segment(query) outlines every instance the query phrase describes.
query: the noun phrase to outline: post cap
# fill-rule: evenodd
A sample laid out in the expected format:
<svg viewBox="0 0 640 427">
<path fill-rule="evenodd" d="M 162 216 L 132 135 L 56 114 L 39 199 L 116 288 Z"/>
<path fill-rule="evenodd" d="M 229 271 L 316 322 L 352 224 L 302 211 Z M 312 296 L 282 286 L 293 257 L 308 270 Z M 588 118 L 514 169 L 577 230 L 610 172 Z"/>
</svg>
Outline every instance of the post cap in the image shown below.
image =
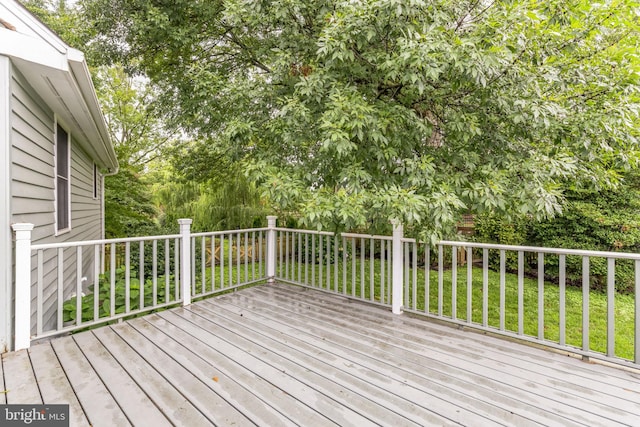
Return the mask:
<svg viewBox="0 0 640 427">
<path fill-rule="evenodd" d="M 391 219 L 390 221 L 395 231 L 396 230 L 403 230 L 403 225 L 401 221 L 397 219 Z"/>
<path fill-rule="evenodd" d="M 32 231 L 34 227 L 34 224 L 30 223 L 14 223 L 16 224 L 12 224 L 12 229 L 17 232 L 18 231 Z"/>
</svg>

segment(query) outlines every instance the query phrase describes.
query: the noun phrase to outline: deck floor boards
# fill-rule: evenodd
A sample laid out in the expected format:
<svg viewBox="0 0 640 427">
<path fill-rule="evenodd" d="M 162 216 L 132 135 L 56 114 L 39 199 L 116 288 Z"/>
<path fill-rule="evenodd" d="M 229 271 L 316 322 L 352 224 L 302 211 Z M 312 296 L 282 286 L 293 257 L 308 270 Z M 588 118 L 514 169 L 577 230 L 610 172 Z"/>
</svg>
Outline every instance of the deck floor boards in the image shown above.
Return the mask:
<svg viewBox="0 0 640 427">
<path fill-rule="evenodd" d="M 69 404 L 70 414 L 70 422 L 74 425 L 88 425 L 88 421 L 72 388 L 59 362 L 53 349 L 50 345 L 37 345 L 30 348 L 29 353 L 31 362 L 43 401 L 49 404 Z"/>
<path fill-rule="evenodd" d="M 554 352 L 449 326 L 408 315 L 395 316 L 383 307 L 352 301 L 339 295 L 282 284 L 258 286 L 194 303 L 186 308 L 178 308 L 32 345 L 29 350 L 2 354 L 0 403 L 70 403 L 71 426 L 151 425 L 204 426 L 441 426 L 445 425 L 488 426 L 640 426 L 640 372 L 586 362 Z"/>
<path fill-rule="evenodd" d="M 480 346 L 460 352 L 460 348 L 464 348 L 462 342 L 439 349 L 429 338 L 432 334 L 418 329 L 412 334 L 408 333 L 408 322 L 404 322 L 399 332 L 380 321 L 380 317 L 368 320 L 363 313 L 352 313 L 341 305 L 325 304 L 314 305 L 314 299 L 307 294 L 288 291 L 277 296 L 281 300 L 292 300 L 313 313 L 305 315 L 303 311 L 296 311 L 296 315 L 286 322 L 316 322 L 316 327 L 320 327 L 319 319 L 327 324 L 322 334 L 330 333 L 331 326 L 337 323 L 358 335 L 349 334 L 347 345 L 353 345 L 354 337 L 366 346 L 372 336 L 385 346 L 385 351 L 390 352 L 397 358 L 410 360 L 413 367 L 420 366 L 420 371 L 438 369 L 447 384 L 466 377 L 468 383 L 461 386 L 471 397 L 474 384 L 488 384 L 492 393 L 487 396 L 487 390 L 480 391 L 480 396 L 494 398 L 500 393 L 499 386 L 503 386 L 503 397 L 521 395 L 524 403 L 529 406 L 536 404 L 547 411 L 561 414 L 565 410 L 567 393 L 574 394 L 570 404 L 582 411 L 591 412 L 596 416 L 604 415 L 602 422 L 606 424 L 608 416 L 621 422 L 635 422 L 636 416 L 628 410 L 640 413 L 640 405 L 635 402 L 619 398 L 611 394 L 620 390 L 601 380 L 596 381 L 583 376 L 576 379 L 582 383 L 590 381 L 591 389 L 585 389 L 583 385 L 569 381 L 561 375 L 567 371 L 551 369 L 539 363 L 529 363 L 529 369 L 524 368 L 518 359 L 511 359 L 496 368 L 491 367 L 497 359 L 490 359 L 484 366 L 481 355 L 487 351 Z M 281 316 L 276 307 L 271 306 L 270 318 Z M 530 388 L 531 384 L 537 388 L 535 392 L 520 393 L 522 389 Z M 265 295 L 255 295 L 255 300 L 245 302 L 254 305 Z M 269 304 L 262 304 L 254 310 L 264 311 L 269 309 Z M 533 352 L 546 357 L 548 352 L 538 350 Z M 492 341 L 489 337 L 479 336 L 483 341 Z M 533 349 L 525 346 L 530 356 Z M 377 358 L 384 359 L 384 354 L 377 354 Z M 595 400 L 593 390 L 599 391 Z M 499 355 L 501 359 L 506 359 L 507 355 Z M 558 420 L 564 425 L 568 420 Z M 389 322 L 396 320 L 389 315 Z M 588 421 L 593 422 L 593 414 Z M 432 373 L 429 378 L 435 380 Z M 610 412 L 610 406 L 616 409 Z M 539 371 L 546 371 L 542 376 Z M 432 330 L 434 325 L 428 325 Z"/>
<path fill-rule="evenodd" d="M 312 355 L 299 350 L 299 346 L 292 337 L 287 337 L 285 344 L 269 338 L 264 331 L 255 332 L 251 326 L 235 325 L 233 320 L 216 315 L 211 324 L 217 328 L 241 328 L 236 334 L 246 340 L 243 351 L 252 351 L 254 347 L 268 349 L 268 353 L 264 351 L 261 358 L 276 366 L 282 366 L 285 362 L 289 367 L 288 374 L 298 378 L 303 378 L 306 385 L 317 393 L 321 393 L 335 401 L 335 396 L 341 396 L 348 401 L 352 402 L 355 410 L 363 417 L 381 421 L 388 425 L 419 425 L 419 421 L 430 414 L 426 413 L 421 418 L 415 414 L 417 408 L 412 405 L 408 405 L 396 396 L 387 394 L 382 390 L 372 386 L 356 376 L 352 376 L 344 372 L 340 367 L 349 362 L 339 360 L 335 356 L 331 362 L 326 360 L 332 356 L 328 354 L 318 354 Z M 194 307 L 196 313 L 210 319 L 211 313 L 200 307 Z M 350 422 L 366 423 L 356 418 Z M 348 420 L 336 419 L 341 425 Z M 242 323 L 249 323 L 249 318 L 243 318 Z"/>
<path fill-rule="evenodd" d="M 82 348 L 84 353 L 110 394 L 116 401 L 129 420 L 134 425 L 141 425 L 145 422 L 154 426 L 166 426 L 170 425 L 168 420 L 139 387 L 131 377 L 120 375 L 122 368 L 118 362 L 94 334 L 89 333 L 85 334 L 78 334 L 74 337 L 77 345 Z"/>
<path fill-rule="evenodd" d="M 96 426 L 105 425 L 110 420 L 114 420 L 116 426 L 126 426 L 131 425 L 128 418 L 111 395 L 98 374 L 72 336 L 51 340 L 51 342 L 61 367 L 69 381 L 90 425 Z M 27 399 L 19 403 L 31 403 Z"/>
<path fill-rule="evenodd" d="M 386 380 L 411 385 L 410 398 L 417 402 L 426 402 L 430 411 L 440 410 L 442 414 L 456 413 L 457 422 L 469 422 L 468 418 L 461 418 L 460 407 L 454 410 L 450 407 L 438 408 L 433 402 L 445 398 L 445 402 L 465 402 L 457 405 L 466 405 L 472 419 L 482 416 L 491 419 L 505 420 L 512 425 L 531 425 L 538 415 L 533 406 L 532 396 L 526 395 L 527 401 L 519 402 L 511 396 L 516 389 L 498 390 L 494 381 L 489 389 L 479 384 L 478 375 L 465 372 L 456 366 L 446 366 L 439 371 L 432 366 L 439 361 L 416 354 L 410 354 L 402 348 L 389 346 L 389 338 L 376 343 L 354 335 L 346 336 L 334 332 L 328 324 L 324 326 L 315 325 L 316 335 L 311 335 L 310 340 L 317 339 L 334 343 L 329 354 L 344 356 L 344 365 L 360 364 L 360 368 L 349 375 L 358 376 L 358 370 L 364 370 L 368 375 L 384 373 Z M 288 340 L 296 340 L 295 336 L 305 334 L 304 329 L 309 329 L 304 323 L 312 320 L 298 314 L 299 318 L 281 318 L 282 325 L 272 324 L 266 320 L 257 320 L 253 327 L 258 329 L 264 328 L 267 334 L 269 328 L 275 330 L 290 329 Z M 546 418 L 546 422 L 554 421 L 558 425 L 570 425 L 569 420 L 550 413 Z M 354 323 L 351 327 L 352 332 L 369 327 Z M 553 401 L 543 402 L 553 410 Z M 420 393 L 426 394 L 423 399 L 417 399 Z M 270 313 L 270 317 L 277 317 L 278 313 Z M 399 361 L 404 361 L 401 366 L 396 366 Z M 395 393 L 402 396 L 401 390 Z M 381 343 L 385 350 L 379 349 Z"/>
<path fill-rule="evenodd" d="M 10 404 L 19 403 L 25 401 L 36 404 L 43 404 L 42 399 L 34 373 L 28 351 L 6 353 L 2 355 L 3 372 L 7 403 Z"/>
<path fill-rule="evenodd" d="M 304 321 L 291 317 L 280 318 L 281 323 L 272 322 L 265 318 L 249 313 L 242 316 L 243 323 L 251 323 L 246 327 L 261 332 L 257 337 L 265 348 L 278 349 L 292 357 L 296 357 L 300 364 L 320 375 L 331 375 L 333 380 L 360 394 L 366 394 L 366 398 L 381 406 L 405 416 L 414 415 L 413 422 L 427 421 L 442 422 L 447 418 L 456 423 L 469 424 L 480 419 L 492 419 L 496 421 L 504 418 L 511 424 L 527 425 L 525 420 L 511 413 L 493 414 L 502 410 L 476 401 L 465 393 L 457 394 L 449 389 L 432 383 L 427 387 L 422 387 L 413 381 L 415 377 L 406 371 L 403 375 L 392 376 L 387 366 L 382 363 L 365 363 L 367 348 L 354 340 L 346 343 L 345 347 L 335 345 L 335 338 L 329 330 L 316 330 L 314 334 L 305 334 L 302 330 L 289 326 Z M 360 349 L 360 353 L 345 351 L 349 346 Z M 277 340 L 285 340 L 288 347 L 282 349 Z M 203 305 L 192 309 L 201 313 L 207 308 Z M 402 420 L 392 420 L 389 425 L 402 425 Z M 216 309 L 228 309 L 227 305 L 221 303 Z M 443 418 L 429 420 L 435 413 Z M 223 321 L 215 320 L 215 324 L 222 325 Z M 210 312 L 206 316 L 214 316 L 218 313 Z"/>
</svg>

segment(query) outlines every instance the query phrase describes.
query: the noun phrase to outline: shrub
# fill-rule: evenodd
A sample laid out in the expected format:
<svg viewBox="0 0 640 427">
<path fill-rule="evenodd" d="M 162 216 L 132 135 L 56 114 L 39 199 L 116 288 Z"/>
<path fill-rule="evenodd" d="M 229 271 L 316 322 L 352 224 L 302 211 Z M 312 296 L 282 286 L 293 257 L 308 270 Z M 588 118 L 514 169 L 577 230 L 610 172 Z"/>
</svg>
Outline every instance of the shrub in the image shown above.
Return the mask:
<svg viewBox="0 0 640 427">
<path fill-rule="evenodd" d="M 591 250 L 629 252 L 640 252 L 640 179 L 634 174 L 628 174 L 623 183 L 615 190 L 602 191 L 574 189 L 566 192 L 566 202 L 562 215 L 555 218 L 539 222 L 525 219 L 508 220 L 495 215 L 485 214 L 476 216 L 475 232 L 475 240 L 484 242 Z M 620 260 L 616 262 L 616 288 L 620 293 L 633 292 L 634 282 L 634 267 L 631 261 Z M 593 258 L 590 262 L 591 288 L 602 290 L 606 289 L 607 271 L 607 259 Z M 570 283 L 581 285 L 582 265 L 581 257 L 569 256 L 566 260 L 566 269 L 567 279 Z M 559 257 L 549 256 L 545 258 L 545 274 L 549 280 L 557 281 L 559 274 Z M 517 253 L 507 254 L 507 270 L 517 270 Z M 491 263 L 495 262 L 498 253 L 492 255 Z"/>
<path fill-rule="evenodd" d="M 98 305 L 99 311 L 99 318 L 105 318 L 111 316 L 111 273 L 107 271 L 99 277 Z M 125 272 L 124 268 L 118 268 L 116 272 L 115 289 L 115 311 L 114 315 L 124 313 L 126 308 L 126 291 Z M 165 285 L 166 277 L 161 275 L 157 279 L 156 302 L 175 301 L 175 282 L 174 277 L 170 276 L 168 293 Z M 94 320 L 94 303 L 95 299 L 94 288 L 92 284 L 89 288 L 89 294 L 82 296 L 82 322 Z M 130 277 L 129 294 L 130 311 L 140 309 L 140 279 Z M 75 296 L 63 302 L 63 322 L 74 322 L 77 317 L 76 305 L 78 297 Z M 154 300 L 152 279 L 146 279 L 144 285 L 144 307 L 153 305 Z"/>
<path fill-rule="evenodd" d="M 508 220 L 497 215 L 493 214 L 482 214 L 475 217 L 475 240 L 487 243 L 493 243 L 507 245 L 526 245 L 529 231 L 529 222 L 523 218 L 519 218 Z M 505 262 L 507 271 L 516 271 L 518 266 L 517 261 L 517 253 L 510 251 L 506 253 Z M 489 260 L 492 265 L 499 266 L 499 252 L 495 251 L 489 251 Z"/>
</svg>

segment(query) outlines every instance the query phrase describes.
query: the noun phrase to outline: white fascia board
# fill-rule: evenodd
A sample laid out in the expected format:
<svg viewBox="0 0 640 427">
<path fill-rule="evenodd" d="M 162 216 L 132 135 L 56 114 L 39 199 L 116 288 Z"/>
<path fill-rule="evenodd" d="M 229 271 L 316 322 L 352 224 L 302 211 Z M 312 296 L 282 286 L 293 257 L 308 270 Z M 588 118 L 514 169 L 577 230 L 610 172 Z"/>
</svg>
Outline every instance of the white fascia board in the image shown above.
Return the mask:
<svg viewBox="0 0 640 427">
<path fill-rule="evenodd" d="M 67 50 L 67 55 L 68 61 L 78 63 L 85 63 L 85 57 L 83 52 L 77 49 L 76 49 L 69 47 Z"/>
<path fill-rule="evenodd" d="M 116 154 L 110 141 L 109 133 L 104 116 L 97 97 L 89 70 L 84 58 L 84 54 L 78 50 L 70 48 L 68 53 L 69 63 L 74 79 L 73 82 L 77 84 L 76 88 L 78 93 L 82 98 L 88 114 L 90 115 L 95 126 L 95 130 L 99 136 L 101 156 L 103 160 L 105 169 L 106 167 L 109 173 L 115 173 L 118 168 L 118 163 Z"/>
<path fill-rule="evenodd" d="M 77 123 L 79 132 L 74 133 L 86 136 L 86 140 L 79 141 L 95 159 L 100 166 L 114 173 L 118 168 L 117 158 L 111 143 L 106 123 L 99 104 L 84 55 L 81 51 L 68 47 L 63 54 L 59 52 L 43 40 L 9 30 L 0 28 L 0 54 L 13 59 L 16 66 L 30 81 L 33 86 L 39 89 L 39 93 L 45 100 L 49 99 L 51 108 L 55 111 L 62 107 L 56 100 L 59 94 L 62 102 L 73 116 L 67 118 Z M 57 94 L 51 94 L 51 88 L 42 85 L 46 78 L 53 83 L 61 85 L 55 87 Z M 66 113 L 59 112 L 64 117 Z"/>
<path fill-rule="evenodd" d="M 68 72 L 69 67 L 66 55 L 52 48 L 50 44 L 38 38 L 33 37 L 0 27 L 0 55 L 21 59 L 25 61 L 39 64 L 46 67 Z"/>
<path fill-rule="evenodd" d="M 0 16 L 15 27 L 18 33 L 24 34 L 46 41 L 49 45 L 60 53 L 64 53 L 67 47 L 66 43 L 55 33 L 29 11 L 21 4 L 14 0 L 0 0 Z"/>
</svg>

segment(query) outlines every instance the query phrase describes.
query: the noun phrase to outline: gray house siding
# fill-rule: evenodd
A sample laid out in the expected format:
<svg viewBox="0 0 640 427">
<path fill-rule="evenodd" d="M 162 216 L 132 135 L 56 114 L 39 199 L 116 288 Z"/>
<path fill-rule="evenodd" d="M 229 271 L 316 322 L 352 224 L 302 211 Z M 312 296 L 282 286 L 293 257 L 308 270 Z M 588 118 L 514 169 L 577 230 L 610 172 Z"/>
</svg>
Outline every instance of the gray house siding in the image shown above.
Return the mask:
<svg viewBox="0 0 640 427">
<path fill-rule="evenodd" d="M 16 70 L 12 68 L 11 81 L 11 222 L 26 222 L 34 224 L 32 239 L 33 244 L 97 239 L 101 238 L 102 215 L 100 198 L 94 199 L 93 160 L 81 148 L 71 133 L 71 170 L 70 174 L 71 196 L 71 230 L 55 236 L 55 200 L 54 133 L 56 118 L 54 114 L 32 89 L 24 77 Z M 55 325 L 57 318 L 58 292 L 58 253 L 54 250 L 48 250 L 43 253 L 44 278 L 45 287 L 42 294 L 43 314 L 43 327 L 47 328 Z M 76 249 L 64 249 L 63 266 L 65 281 L 63 288 L 64 299 L 68 298 L 76 290 L 77 276 Z M 93 281 L 93 247 L 85 247 L 82 251 L 82 268 L 79 275 L 88 279 L 82 283 L 85 287 Z M 36 282 L 37 257 L 33 255 L 32 262 L 33 277 L 32 282 L 32 328 L 35 333 L 36 326 L 35 309 L 38 296 Z"/>
<path fill-rule="evenodd" d="M 103 184 L 102 176 L 94 177 L 94 164 L 108 174 L 116 173 L 118 169 L 117 157 L 110 141 L 108 128 L 100 108 L 88 65 L 82 52 L 71 47 L 32 14 L 17 0 L 1 0 L 0 15 L 4 23 L 0 24 L 0 352 L 29 345 L 23 324 L 17 338 L 14 317 L 15 269 L 13 223 L 32 223 L 31 241 L 35 244 L 55 243 L 102 238 L 104 230 L 104 206 L 101 192 Z M 81 292 L 90 285 L 94 275 L 94 248 L 87 247 L 80 250 L 47 251 L 32 256 L 32 313 L 38 308 L 37 325 L 49 330 L 60 316 L 57 305 L 77 290 Z M 60 138 L 61 150 L 56 147 L 59 127 L 69 136 L 69 146 Z M 69 153 L 68 161 L 56 162 L 56 151 Z M 20 307 L 20 322 L 26 322 L 27 307 Z M 68 203 L 69 210 L 58 211 L 60 202 Z M 55 170 L 58 164 L 68 172 L 58 175 Z M 62 281 L 64 271 L 75 273 Z M 62 187 L 70 191 L 66 194 L 58 190 Z M 44 283 L 44 289 L 38 289 L 37 283 Z"/>
</svg>

